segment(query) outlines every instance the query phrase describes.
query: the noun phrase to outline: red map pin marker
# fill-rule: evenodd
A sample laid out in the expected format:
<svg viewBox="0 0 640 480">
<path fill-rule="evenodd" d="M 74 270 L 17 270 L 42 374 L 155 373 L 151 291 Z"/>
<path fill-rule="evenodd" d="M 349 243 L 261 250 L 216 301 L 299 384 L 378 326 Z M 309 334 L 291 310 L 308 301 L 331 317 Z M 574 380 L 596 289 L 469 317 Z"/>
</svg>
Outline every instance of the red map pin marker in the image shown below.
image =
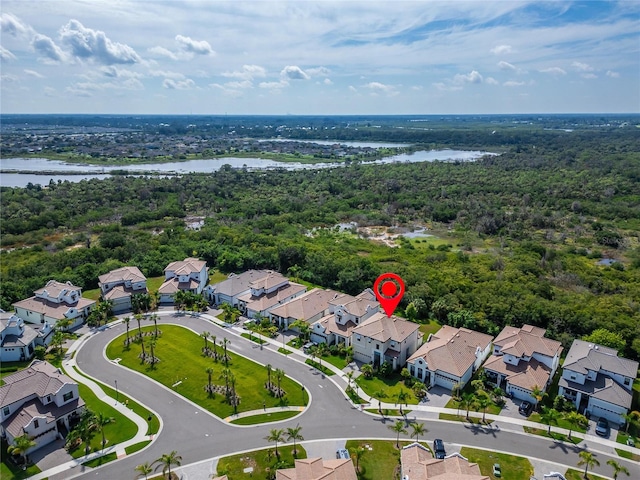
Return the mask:
<svg viewBox="0 0 640 480">
<path fill-rule="evenodd" d="M 405 288 L 403 281 L 397 274 L 391 273 L 384 273 L 378 277 L 374 283 L 374 292 L 378 300 L 388 317 L 391 317 L 402 298 L 404 294 Z"/>
</svg>

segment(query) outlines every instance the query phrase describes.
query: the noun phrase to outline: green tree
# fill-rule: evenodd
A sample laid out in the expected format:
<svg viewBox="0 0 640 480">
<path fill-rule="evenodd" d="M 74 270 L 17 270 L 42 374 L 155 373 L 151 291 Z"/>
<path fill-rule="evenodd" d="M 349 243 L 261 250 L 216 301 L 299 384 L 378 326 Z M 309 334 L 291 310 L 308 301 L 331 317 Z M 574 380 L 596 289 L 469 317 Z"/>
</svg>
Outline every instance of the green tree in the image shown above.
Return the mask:
<svg viewBox="0 0 640 480">
<path fill-rule="evenodd" d="M 416 307 L 414 302 L 410 302 L 405 309 L 405 315 L 408 320 L 412 322 L 416 321 L 418 315 L 418 311 Z"/>
<path fill-rule="evenodd" d="M 600 462 L 596 459 L 593 453 L 584 450 L 579 452 L 580 459 L 576 466 L 585 465 L 584 478 L 586 479 L 588 478 L 587 474 L 589 468 L 593 468 L 595 466 L 599 466 Z"/>
<path fill-rule="evenodd" d="M 293 440 L 294 444 L 293 447 L 293 456 L 297 456 L 296 441 L 303 441 L 304 439 L 300 432 L 302 427 L 297 424 L 296 427 L 290 427 L 286 429 L 287 441 Z"/>
<path fill-rule="evenodd" d="M 275 371 L 276 381 L 277 381 L 278 395 L 279 398 L 282 398 L 281 383 L 281 382 L 285 375 L 284 371 L 280 369 L 276 369 Z"/>
<path fill-rule="evenodd" d="M 485 423 L 486 408 L 487 409 L 491 403 L 491 402 L 490 398 L 485 394 L 486 395 L 479 395 L 477 398 L 477 403 L 478 407 L 482 410 L 483 413 L 482 422 Z"/>
<path fill-rule="evenodd" d="M 284 429 L 271 429 L 269 435 L 265 437 L 265 440 L 275 443 L 275 451 L 276 457 L 280 458 L 279 457 L 278 447 L 278 443 L 284 442 Z"/>
<path fill-rule="evenodd" d="M 616 480 L 619 474 L 622 473 L 628 476 L 630 476 L 629 470 L 624 466 L 620 465 L 619 463 L 612 459 L 611 459 L 607 461 L 607 465 L 611 466 L 614 471 L 613 479 Z"/>
<path fill-rule="evenodd" d="M 396 448 L 399 448 L 399 437 L 401 433 L 407 434 L 407 431 L 404 426 L 404 422 L 402 420 L 398 420 L 392 425 L 388 426 L 388 428 L 395 432 L 397 434 L 396 443 Z"/>
<path fill-rule="evenodd" d="M 144 463 L 136 466 L 134 471 L 138 472 L 138 474 L 135 478 L 140 478 L 144 476 L 145 480 L 149 479 L 148 478 L 148 475 L 152 473 L 153 471 L 153 467 L 147 462 Z"/>
<path fill-rule="evenodd" d="M 273 370 L 273 368 L 271 364 L 267 364 L 265 368 L 266 368 L 267 372 L 267 385 L 269 389 L 271 386 L 271 374 Z"/>
<path fill-rule="evenodd" d="M 290 324 L 289 327 L 291 329 L 296 329 L 299 331 L 303 341 L 308 342 L 311 332 L 310 326 L 307 322 L 302 319 L 298 319 Z"/>
<path fill-rule="evenodd" d="M 213 368 L 209 367 L 205 369 L 208 376 L 208 386 L 207 390 L 208 392 L 208 396 L 211 397 L 213 396 L 212 381 L 212 376 L 214 372 Z"/>
<path fill-rule="evenodd" d="M 531 394 L 534 398 L 535 400 L 535 407 L 537 411 L 539 404 L 539 403 L 546 395 L 546 394 L 538 385 L 534 385 L 531 389 Z"/>
<path fill-rule="evenodd" d="M 227 353 L 227 345 L 231 343 L 225 336 L 221 342 L 221 343 L 223 347 L 224 355 L 223 361 L 224 359 L 225 368 L 228 368 L 229 357 Z"/>
<path fill-rule="evenodd" d="M 620 333 L 611 331 L 604 328 L 598 328 L 583 338 L 584 341 L 609 347 L 619 351 L 624 349 L 626 346 L 626 342 Z"/>
<path fill-rule="evenodd" d="M 128 316 L 124 318 L 123 321 L 125 323 L 126 329 L 126 344 L 128 348 L 130 341 L 129 337 L 130 323 L 131 318 Z"/>
<path fill-rule="evenodd" d="M 176 466 L 181 466 L 182 457 L 174 450 L 168 454 L 164 454 L 153 463 L 159 463 L 155 470 L 158 470 L 158 468 L 162 468 L 162 473 L 164 477 L 171 479 L 171 467 L 175 465 Z"/>
<path fill-rule="evenodd" d="M 569 422 L 570 426 L 569 435 L 568 433 L 568 438 L 571 439 L 571 435 L 573 430 L 579 425 L 583 424 L 587 421 L 585 416 L 575 411 L 570 411 L 564 418 Z"/>
<path fill-rule="evenodd" d="M 37 444 L 32 440 L 25 434 L 22 435 L 14 438 L 13 442 L 7 449 L 7 453 L 11 455 L 17 455 L 23 458 L 25 464 L 27 460 L 26 452 L 31 448 Z"/>
<path fill-rule="evenodd" d="M 358 474 L 360 473 L 360 469 L 359 465 L 360 461 L 364 455 L 365 455 L 366 451 L 362 446 L 358 446 L 358 447 L 351 449 L 351 455 L 356 461 L 356 466 L 355 464 L 356 469 L 356 473 Z"/>
<path fill-rule="evenodd" d="M 360 368 L 361 372 L 365 378 L 372 378 L 373 376 L 373 367 L 369 364 L 365 364 Z"/>
<path fill-rule="evenodd" d="M 59 357 L 62 357 L 63 352 L 62 351 L 62 346 L 65 342 L 66 336 L 62 331 L 55 331 L 55 332 L 52 338 L 51 342 L 54 347 L 57 347 Z"/>
<path fill-rule="evenodd" d="M 102 412 L 100 412 L 95 415 L 93 423 L 97 431 L 101 433 L 102 439 L 102 449 L 104 449 L 106 442 L 105 431 L 105 427 L 109 424 L 116 421 L 113 417 L 109 417 Z"/>
<path fill-rule="evenodd" d="M 470 408 L 474 405 L 476 401 L 476 397 L 472 393 L 468 392 L 463 394 L 461 398 L 461 402 L 464 407 L 466 410 L 466 419 L 469 420 L 469 412 Z"/>
<path fill-rule="evenodd" d="M 553 408 L 544 408 L 540 416 L 541 420 L 544 424 L 548 425 L 548 435 L 552 434 L 551 433 L 551 425 L 553 424 L 557 425 L 559 420 L 562 415 L 559 411 Z"/>
<path fill-rule="evenodd" d="M 402 388 L 398 394 L 396 404 L 398 404 L 402 405 L 404 403 L 406 407 L 407 406 L 408 406 L 409 393 L 407 392 L 403 389 Z"/>
<path fill-rule="evenodd" d="M 210 336 L 210 332 L 206 331 L 205 331 L 200 334 L 204 341 L 204 351 L 206 352 L 208 349 L 208 340 Z"/>
<path fill-rule="evenodd" d="M 423 423 L 411 423 L 412 433 L 411 432 L 411 437 L 415 437 L 416 438 L 416 442 L 419 442 L 419 438 L 422 434 L 424 436 L 428 431 L 425 427 Z"/>
</svg>

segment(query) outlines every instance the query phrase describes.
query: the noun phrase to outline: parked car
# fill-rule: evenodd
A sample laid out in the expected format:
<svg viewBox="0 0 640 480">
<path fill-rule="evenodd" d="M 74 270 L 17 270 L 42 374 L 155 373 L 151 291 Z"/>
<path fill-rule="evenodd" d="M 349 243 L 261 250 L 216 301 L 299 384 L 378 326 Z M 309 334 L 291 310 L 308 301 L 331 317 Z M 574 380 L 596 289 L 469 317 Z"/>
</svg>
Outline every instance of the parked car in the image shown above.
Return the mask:
<svg viewBox="0 0 640 480">
<path fill-rule="evenodd" d="M 307 343 L 303 345 L 303 351 L 308 354 L 311 348 L 317 345 L 316 343 L 312 342 L 307 342 Z"/>
<path fill-rule="evenodd" d="M 610 432 L 610 428 L 608 422 L 605 418 L 601 417 L 600 417 L 598 421 L 595 429 L 595 433 L 600 436 L 604 437 L 608 437 Z"/>
<path fill-rule="evenodd" d="M 337 450 L 336 457 L 338 459 L 349 459 L 350 457 L 348 450 L 343 448 L 344 449 L 341 449 Z"/>
<path fill-rule="evenodd" d="M 500 464 L 496 463 L 493 466 L 493 476 L 497 477 L 501 477 L 501 469 Z"/>
<path fill-rule="evenodd" d="M 520 404 L 519 409 L 519 413 L 527 417 L 531 414 L 533 407 L 533 406 L 530 402 L 526 401 L 525 401 Z"/>
<path fill-rule="evenodd" d="M 436 459 L 444 459 L 446 455 L 446 451 L 445 450 L 443 441 L 440 439 L 435 439 L 433 443 L 434 453 Z"/>
</svg>

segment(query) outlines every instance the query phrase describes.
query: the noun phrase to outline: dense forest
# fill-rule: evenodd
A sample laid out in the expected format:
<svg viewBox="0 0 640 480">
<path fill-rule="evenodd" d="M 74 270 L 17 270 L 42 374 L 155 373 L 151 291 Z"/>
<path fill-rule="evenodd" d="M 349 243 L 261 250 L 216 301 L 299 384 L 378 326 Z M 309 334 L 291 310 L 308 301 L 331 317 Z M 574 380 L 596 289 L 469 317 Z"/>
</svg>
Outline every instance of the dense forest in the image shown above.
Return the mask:
<svg viewBox="0 0 640 480">
<path fill-rule="evenodd" d="M 295 171 L 275 170 L 256 172 L 226 167 L 211 175 L 195 174 L 171 178 L 127 177 L 2 189 L 2 236 L 0 308 L 11 309 L 11 303 L 26 297 L 50 279 L 69 280 L 87 290 L 97 286 L 97 276 L 125 264 L 138 265 L 147 276 L 159 276 L 168 263 L 195 254 L 223 272 L 236 272 L 251 268 L 271 268 L 318 285 L 355 294 L 370 286 L 379 274 L 390 270 L 403 276 L 407 289 L 401 308 L 413 301 L 419 320 L 431 319 L 497 334 L 504 325 L 528 323 L 548 328 L 548 334 L 568 347 L 572 340 L 602 327 L 622 337 L 625 356 L 640 358 L 640 130 L 632 127 L 569 133 L 538 131 L 501 132 L 492 136 L 482 129 L 435 134 L 396 134 L 415 144 L 449 143 L 469 148 L 494 142 L 504 153 L 471 163 L 354 164 L 328 169 Z M 361 226 L 387 226 L 399 231 L 405 227 L 426 226 L 438 241 L 400 239 L 398 249 L 334 227 L 340 222 L 354 222 Z M 187 228 L 191 217 L 205 218 L 200 230 Z"/>
</svg>

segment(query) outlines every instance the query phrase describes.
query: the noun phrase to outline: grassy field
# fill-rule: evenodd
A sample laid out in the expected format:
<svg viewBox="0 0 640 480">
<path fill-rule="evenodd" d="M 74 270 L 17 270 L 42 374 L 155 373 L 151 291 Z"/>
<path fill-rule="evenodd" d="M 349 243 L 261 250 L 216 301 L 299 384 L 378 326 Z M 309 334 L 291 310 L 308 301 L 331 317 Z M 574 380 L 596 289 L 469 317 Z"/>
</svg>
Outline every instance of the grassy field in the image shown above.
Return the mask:
<svg viewBox="0 0 640 480">
<path fill-rule="evenodd" d="M 568 469 L 564 475 L 567 480 L 606 480 L 605 477 L 593 474 L 589 472 L 587 476 L 588 477 L 584 477 L 584 470 Z M 622 478 L 624 477 L 619 477 Z"/>
<path fill-rule="evenodd" d="M 482 419 L 483 418 L 478 418 L 470 416 L 468 420 L 466 417 L 466 413 L 461 413 L 461 415 L 440 413 L 438 419 L 444 420 L 464 422 L 475 424 L 483 424 Z M 489 425 L 494 422 L 492 420 L 485 420 L 484 424 Z"/>
<path fill-rule="evenodd" d="M 572 426 L 566 419 L 562 418 L 558 420 L 558 425 L 552 425 L 552 431 L 554 427 L 567 429 L 568 430 L 572 430 L 573 432 L 586 433 L 586 428 L 578 426 Z M 533 422 L 542 423 L 541 418 L 539 413 L 534 412 L 529 416 L 528 420 Z"/>
<path fill-rule="evenodd" d="M 399 478 L 393 474 L 399 470 L 400 460 L 400 452 L 395 446 L 395 441 L 375 440 L 361 441 L 363 440 L 350 440 L 345 443 L 347 448 L 350 452 L 360 447 L 364 447 L 364 453 L 359 462 L 360 473 L 359 480 L 369 480 L 390 479 Z M 401 448 L 410 442 L 400 441 Z M 352 457 L 355 465 L 355 460 L 352 453 Z"/>
<path fill-rule="evenodd" d="M 299 415 L 300 411 L 283 411 L 281 412 L 267 413 L 245 417 L 239 418 L 230 422 L 231 423 L 237 425 L 254 425 L 256 424 L 272 422 L 284 420 L 295 417 L 295 416 Z"/>
<path fill-rule="evenodd" d="M 0 466 L 0 479 L 5 480 L 22 480 L 37 474 L 40 473 L 40 469 L 35 465 L 31 465 L 25 470 L 23 470 L 12 463 L 8 461 L 7 449 L 8 445 L 3 439 L 0 444 L 1 453 Z"/>
<path fill-rule="evenodd" d="M 225 280 L 229 277 L 228 276 L 216 270 L 210 270 L 209 273 L 209 283 L 211 284 L 215 284 Z"/>
<path fill-rule="evenodd" d="M 321 372 L 327 376 L 333 376 L 335 373 L 324 365 L 310 359 L 307 359 L 305 362 L 306 364 L 311 366 L 321 371 Z"/>
<path fill-rule="evenodd" d="M 107 347 L 107 355 L 109 359 L 121 358 L 120 364 L 144 374 L 182 395 L 221 418 L 226 418 L 234 413 L 233 408 L 226 400 L 224 394 L 216 394 L 211 398 L 205 390 L 208 380 L 207 368 L 213 368 L 212 383 L 216 385 L 224 385 L 224 380 L 219 378 L 225 367 L 223 362 L 217 362 L 201 355 L 204 340 L 198 335 L 180 326 L 162 325 L 163 335 L 156 341 L 155 354 L 161 361 L 153 367 L 147 364 L 142 364 L 138 358 L 141 349 L 139 344 L 132 344 L 129 349 L 124 346 L 124 335 L 113 340 Z M 237 411 L 262 410 L 264 401 L 267 407 L 275 407 L 285 405 L 303 405 L 302 386 L 285 376 L 281 382 L 281 388 L 287 393 L 283 400 L 270 395 L 264 387 L 267 377 L 266 368 L 236 354 L 229 350 L 230 360 L 229 368 L 236 380 L 236 390 L 241 400 Z M 143 331 L 153 331 L 153 326 L 146 326 Z M 223 347 L 217 347 L 221 353 Z"/>
<path fill-rule="evenodd" d="M 429 334 L 435 334 L 439 329 L 440 331 L 441 325 L 436 321 L 430 319 L 428 323 L 421 324 L 419 329 L 423 336 L 425 342 L 428 338 Z"/>
<path fill-rule="evenodd" d="M 466 418 L 466 409 L 463 403 L 456 400 L 452 397 L 445 406 L 446 408 L 455 409 L 459 409 L 461 413 L 463 411 Z M 498 415 L 503 408 L 495 404 L 492 400 L 490 404 L 487 408 L 485 414 L 491 414 Z M 482 410 L 478 407 L 474 405 L 470 408 L 469 412 L 478 412 L 482 413 Z"/>
<path fill-rule="evenodd" d="M 493 475 L 493 464 L 497 463 L 501 465 L 502 478 L 507 479 L 527 479 L 533 475 L 534 471 L 533 467 L 527 458 L 492 452 L 488 450 L 483 450 L 464 447 L 459 452 L 470 461 L 478 464 L 483 475 L 487 475 L 492 480 L 498 478 Z"/>
<path fill-rule="evenodd" d="M 409 388 L 404 385 L 399 374 L 393 374 L 386 378 L 375 376 L 369 379 L 365 378 L 363 374 L 356 379 L 356 381 L 359 387 L 370 396 L 385 402 L 395 402 L 400 392 L 404 391 L 408 393 L 407 404 L 418 404 L 418 400 Z"/>
<path fill-rule="evenodd" d="M 280 460 L 276 459 L 274 447 L 241 454 L 225 457 L 219 460 L 217 467 L 217 475 L 227 475 L 229 480 L 237 480 L 257 478 L 257 479 L 268 478 L 268 470 L 275 468 L 276 462 L 279 468 L 288 468 L 294 466 L 294 458 L 292 454 L 293 446 L 280 446 L 279 444 L 278 449 Z M 296 445 L 297 453 L 296 458 L 302 459 L 307 458 L 306 452 L 302 446 Z M 245 473 L 243 470 L 253 468 L 250 472 Z"/>
<path fill-rule="evenodd" d="M 551 435 L 548 433 L 548 429 L 542 429 L 536 428 L 524 427 L 524 432 L 532 434 L 542 436 L 556 440 L 576 444 L 580 443 L 583 439 L 572 436 L 569 441 L 568 435 L 563 434 L 554 432 L 552 427 Z"/>
<path fill-rule="evenodd" d="M 341 370 L 345 368 L 347 365 L 346 358 L 338 355 L 325 355 L 321 357 L 323 362 L 329 363 L 334 366 Z"/>
</svg>

